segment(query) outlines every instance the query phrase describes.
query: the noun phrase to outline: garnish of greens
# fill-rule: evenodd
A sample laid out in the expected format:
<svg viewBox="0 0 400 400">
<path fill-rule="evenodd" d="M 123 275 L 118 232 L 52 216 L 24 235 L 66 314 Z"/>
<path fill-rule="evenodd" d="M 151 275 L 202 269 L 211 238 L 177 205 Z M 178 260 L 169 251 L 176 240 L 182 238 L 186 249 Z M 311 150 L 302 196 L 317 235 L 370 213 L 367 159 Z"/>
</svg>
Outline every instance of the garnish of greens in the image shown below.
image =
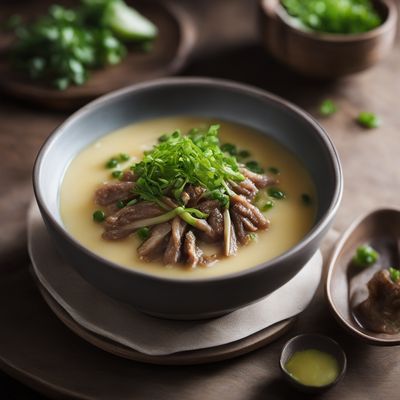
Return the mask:
<svg viewBox="0 0 400 400">
<path fill-rule="evenodd" d="M 369 31 L 377 27 L 382 23 L 382 19 L 374 8 L 371 0 L 281 0 L 282 4 L 290 16 L 294 17 L 304 28 L 319 32 L 338 34 L 355 34 Z"/>
<path fill-rule="evenodd" d="M 355 265 L 362 267 L 367 267 L 373 265 L 379 258 L 379 253 L 372 247 L 368 245 L 360 245 L 356 250 L 356 252 L 352 260 Z"/>
<path fill-rule="evenodd" d="M 327 99 L 323 101 L 320 106 L 319 111 L 321 115 L 327 117 L 332 115 L 336 113 L 337 111 L 337 107 L 333 101 L 329 99 Z"/>
<path fill-rule="evenodd" d="M 398 283 L 400 279 L 400 270 L 392 267 L 390 267 L 389 270 L 391 280 L 395 283 Z"/>
<path fill-rule="evenodd" d="M 369 112 L 362 112 L 358 115 L 357 120 L 357 122 L 362 126 L 366 128 L 371 129 L 379 127 L 381 124 L 381 120 L 376 114 Z"/>
<path fill-rule="evenodd" d="M 12 64 L 19 72 L 32 80 L 49 85 L 63 91 L 71 85 L 82 85 L 88 80 L 90 71 L 99 68 L 120 63 L 127 54 L 126 44 L 132 43 L 144 48 L 157 36 L 157 29 L 155 25 L 121 0 L 82 0 L 78 7 L 71 9 L 56 5 L 51 6 L 47 13 L 28 25 L 19 20 L 14 20 L 12 27 L 15 33 L 16 39 L 10 52 L 10 60 Z"/>
<path fill-rule="evenodd" d="M 188 183 L 206 188 L 205 196 L 219 200 L 225 207 L 229 207 L 229 197 L 233 194 L 228 185 L 230 181 L 239 182 L 244 180 L 244 176 L 239 172 L 239 165 L 235 157 L 221 149 L 218 136 L 219 132 L 219 125 L 212 125 L 205 131 L 194 129 L 186 137 L 178 131 L 173 132 L 150 151 L 146 152 L 142 161 L 132 166 L 133 172 L 139 176 L 134 189 L 141 199 L 154 202 L 160 203 L 160 199 L 168 193 L 172 193 L 172 198 L 180 203 L 183 190 Z"/>
</svg>

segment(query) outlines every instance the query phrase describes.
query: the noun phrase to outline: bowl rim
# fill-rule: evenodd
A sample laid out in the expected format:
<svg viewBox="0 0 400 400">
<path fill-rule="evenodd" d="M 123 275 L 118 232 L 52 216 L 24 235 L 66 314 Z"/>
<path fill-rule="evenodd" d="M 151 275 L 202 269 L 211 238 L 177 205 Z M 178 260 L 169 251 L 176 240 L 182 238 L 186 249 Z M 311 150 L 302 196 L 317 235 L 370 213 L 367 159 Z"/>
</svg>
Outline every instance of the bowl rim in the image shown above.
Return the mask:
<svg viewBox="0 0 400 400">
<path fill-rule="evenodd" d="M 299 107 L 276 95 L 253 86 L 222 79 L 203 77 L 168 77 L 133 85 L 114 91 L 95 99 L 73 113 L 50 133 L 40 148 L 34 163 L 32 175 L 34 194 L 41 212 L 61 236 L 73 246 L 77 248 L 87 256 L 108 267 L 114 268 L 125 274 L 138 275 L 145 279 L 161 283 L 167 281 L 182 284 L 195 286 L 212 282 L 225 282 L 242 276 L 255 274 L 275 263 L 280 263 L 291 259 L 291 257 L 309 244 L 329 225 L 339 206 L 343 192 L 343 173 L 338 153 L 331 139 L 319 123 L 309 114 Z M 54 217 L 48 208 L 40 190 L 39 179 L 44 159 L 52 144 L 72 123 L 88 114 L 98 106 L 112 104 L 117 98 L 159 87 L 178 86 L 187 86 L 216 87 L 222 90 L 226 90 L 272 102 L 283 109 L 288 110 L 299 118 L 311 125 L 328 152 L 334 177 L 335 189 L 328 208 L 320 219 L 304 237 L 294 246 L 272 259 L 237 272 L 208 277 L 184 278 L 172 278 L 144 272 L 139 270 L 118 264 L 97 254 L 83 245 L 69 233 L 65 227 Z"/>
<path fill-rule="evenodd" d="M 341 345 L 336 341 L 330 337 L 326 335 L 318 333 L 303 333 L 295 336 L 288 340 L 283 346 L 280 353 L 279 360 L 279 365 L 282 373 L 294 384 L 299 387 L 316 392 L 324 390 L 332 387 L 338 383 L 343 377 L 347 369 L 347 358 L 346 354 Z M 318 343 L 324 342 L 329 343 L 335 347 L 338 351 L 341 357 L 340 361 L 337 356 L 333 357 L 338 361 L 339 365 L 339 372 L 335 380 L 325 385 L 321 386 L 317 386 L 307 385 L 295 379 L 287 370 L 283 362 L 283 356 L 286 349 L 291 345 L 297 346 L 296 342 L 297 342 L 304 337 L 313 338 Z M 297 350 L 295 349 L 291 353 L 292 356 Z M 333 354 L 329 352 L 329 354 Z"/>
<path fill-rule="evenodd" d="M 275 0 L 277 3 L 278 12 L 276 14 L 281 22 L 285 24 L 289 28 L 300 35 L 312 40 L 322 42 L 339 43 L 360 42 L 370 40 L 393 29 L 396 29 L 396 23 L 398 15 L 397 7 L 392 0 L 375 0 L 380 3 L 387 8 L 387 16 L 381 24 L 375 28 L 365 32 L 352 34 L 347 34 L 337 33 L 339 34 L 300 29 L 288 21 L 290 16 L 284 8 L 279 0 Z M 261 4 L 261 8 L 264 13 L 266 13 L 266 3 L 271 0 L 260 0 Z"/>
</svg>

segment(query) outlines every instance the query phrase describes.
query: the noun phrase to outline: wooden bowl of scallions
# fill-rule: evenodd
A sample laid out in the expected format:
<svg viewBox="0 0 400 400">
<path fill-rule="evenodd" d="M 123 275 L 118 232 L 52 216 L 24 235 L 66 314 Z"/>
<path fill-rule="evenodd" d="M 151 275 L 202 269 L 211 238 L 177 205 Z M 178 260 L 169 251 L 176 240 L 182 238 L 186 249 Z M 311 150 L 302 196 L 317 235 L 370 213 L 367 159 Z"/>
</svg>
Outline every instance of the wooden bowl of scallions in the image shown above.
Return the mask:
<svg viewBox="0 0 400 400">
<path fill-rule="evenodd" d="M 267 51 L 279 61 L 298 73 L 312 78 L 323 79 L 337 78 L 362 71 L 370 67 L 385 57 L 391 49 L 396 35 L 397 17 L 397 8 L 392 0 L 346 0 L 342 1 L 332 0 L 310 0 L 306 2 L 299 0 L 260 0 L 261 24 L 264 45 Z"/>
</svg>

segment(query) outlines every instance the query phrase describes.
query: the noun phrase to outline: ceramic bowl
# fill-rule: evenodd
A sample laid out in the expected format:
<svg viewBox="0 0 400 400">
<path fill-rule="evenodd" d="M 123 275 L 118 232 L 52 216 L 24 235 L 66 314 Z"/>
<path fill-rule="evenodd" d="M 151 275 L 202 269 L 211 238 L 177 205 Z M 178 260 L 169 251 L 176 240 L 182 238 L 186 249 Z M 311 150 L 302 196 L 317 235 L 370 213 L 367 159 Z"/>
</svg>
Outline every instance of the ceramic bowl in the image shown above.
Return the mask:
<svg viewBox="0 0 400 400">
<path fill-rule="evenodd" d="M 336 78 L 351 74 L 367 69 L 385 57 L 389 52 L 395 40 L 397 25 L 397 8 L 392 0 L 373 0 L 377 12 L 381 15 L 383 22 L 380 26 L 368 32 L 357 34 L 333 34 L 308 31 L 297 26 L 278 0 L 260 0 L 262 39 L 266 50 L 278 60 L 297 72 L 308 77 L 325 79 Z"/>
<path fill-rule="evenodd" d="M 261 90 L 232 82 L 203 78 L 170 78 L 129 87 L 104 96 L 82 108 L 70 117 L 50 135 L 40 151 L 34 167 L 33 182 L 36 198 L 45 223 L 60 252 L 77 270 L 85 279 L 111 296 L 128 303 L 140 310 L 158 316 L 181 319 L 197 319 L 220 315 L 251 303 L 269 294 L 290 280 L 305 264 L 317 250 L 337 211 L 342 193 L 342 173 L 339 159 L 333 144 L 324 130 L 306 113 L 295 106 L 275 96 Z M 72 159 L 84 148 L 106 134 L 129 124 L 143 120 L 171 115 L 187 115 L 209 117 L 244 124 L 274 138 L 296 154 L 309 171 L 317 188 L 318 208 L 315 224 L 310 232 L 293 248 L 272 260 L 240 272 L 222 276 L 199 279 L 174 279 L 159 277 L 123 267 L 100 257 L 78 243 L 66 230 L 61 219 L 59 207 L 59 190 L 65 170 Z"/>
<path fill-rule="evenodd" d="M 301 334 L 289 340 L 283 347 L 279 363 L 281 371 L 288 382 L 298 390 L 309 393 L 319 393 L 332 387 L 340 381 L 344 375 L 347 367 L 347 361 L 345 353 L 338 343 L 326 336 L 318 334 Z M 315 349 L 329 354 L 335 358 L 339 367 L 339 373 L 336 379 L 329 384 L 322 386 L 309 386 L 301 383 L 290 375 L 285 366 L 295 352 L 300 351 L 307 350 L 309 349 Z"/>
</svg>

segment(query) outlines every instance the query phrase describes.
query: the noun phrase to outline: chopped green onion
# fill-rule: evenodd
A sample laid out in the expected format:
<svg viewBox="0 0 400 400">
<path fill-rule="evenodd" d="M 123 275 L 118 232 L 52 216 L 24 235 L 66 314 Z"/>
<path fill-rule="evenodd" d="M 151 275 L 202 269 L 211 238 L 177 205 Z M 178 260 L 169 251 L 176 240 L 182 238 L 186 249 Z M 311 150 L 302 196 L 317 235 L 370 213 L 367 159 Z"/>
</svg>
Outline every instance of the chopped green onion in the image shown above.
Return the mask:
<svg viewBox="0 0 400 400">
<path fill-rule="evenodd" d="M 185 209 L 182 205 L 163 214 L 156 217 L 145 218 L 145 219 L 135 221 L 129 225 L 132 229 L 155 225 L 166 222 L 178 216 L 186 222 L 191 225 L 198 228 L 200 226 L 205 223 L 204 219 L 198 219 L 192 216 L 191 213 L 196 213 L 191 209 Z M 200 213 L 200 211 L 198 210 L 195 211 Z M 202 213 L 201 213 L 201 214 L 206 215 Z"/>
<path fill-rule="evenodd" d="M 119 200 L 116 204 L 117 208 L 121 209 L 125 207 L 125 202 L 121 200 Z"/>
<path fill-rule="evenodd" d="M 330 116 L 337 112 L 337 108 L 335 104 L 332 100 L 328 99 L 327 99 L 323 101 L 320 106 L 319 111 L 322 116 Z"/>
<path fill-rule="evenodd" d="M 369 112 L 362 112 L 357 116 L 357 121 L 360 125 L 369 129 L 376 128 L 380 126 L 381 124 L 381 120 L 378 116 L 373 113 Z"/>
<path fill-rule="evenodd" d="M 225 143 L 220 146 L 221 150 L 222 151 L 228 153 L 233 156 L 237 155 L 237 149 L 235 145 L 230 143 Z"/>
<path fill-rule="evenodd" d="M 137 230 L 137 234 L 140 240 L 145 241 L 150 235 L 150 229 L 147 227 L 145 226 Z"/>
<path fill-rule="evenodd" d="M 166 134 L 163 135 L 158 138 L 158 142 L 161 143 L 167 141 L 169 136 Z"/>
<path fill-rule="evenodd" d="M 280 189 L 273 187 L 269 187 L 267 193 L 268 191 L 268 195 L 278 200 L 284 199 L 286 198 L 286 194 L 282 191 Z"/>
<path fill-rule="evenodd" d="M 134 199 L 130 200 L 130 201 L 126 203 L 126 206 L 130 206 L 135 205 L 138 201 L 138 199 Z"/>
<path fill-rule="evenodd" d="M 280 171 L 277 167 L 272 166 L 268 168 L 268 171 L 272 173 L 273 174 L 277 175 L 281 172 Z"/>
<path fill-rule="evenodd" d="M 158 31 L 153 24 L 130 7 L 122 0 L 82 0 L 78 6 L 70 9 L 57 5 L 52 5 L 45 14 L 28 23 L 23 23 L 15 16 L 7 28 L 14 30 L 15 38 L 10 49 L 10 59 L 12 67 L 29 79 L 35 80 L 44 85 L 51 85 L 60 90 L 65 90 L 71 85 L 81 85 L 89 79 L 91 70 L 119 63 L 128 54 L 124 42 L 142 43 L 153 39 Z"/>
<path fill-rule="evenodd" d="M 264 212 L 265 212 L 273 208 L 275 204 L 272 200 L 268 200 L 261 208 L 261 211 Z"/>
<path fill-rule="evenodd" d="M 257 241 L 258 237 L 259 236 L 255 233 L 253 232 L 249 233 L 248 235 L 250 239 L 250 240 L 255 241 Z"/>
<path fill-rule="evenodd" d="M 400 270 L 392 267 L 390 267 L 389 270 L 390 275 L 391 279 L 394 283 L 397 283 L 400 279 Z"/>
<path fill-rule="evenodd" d="M 261 174 L 264 173 L 264 169 L 261 167 L 257 161 L 252 161 L 254 160 L 250 161 L 245 164 L 246 168 L 253 172 Z"/>
<path fill-rule="evenodd" d="M 353 263 L 359 266 L 363 267 L 367 267 L 375 263 L 379 258 L 379 254 L 375 249 L 368 245 L 362 245 L 357 248 L 357 249 L 355 254 L 353 258 Z"/>
<path fill-rule="evenodd" d="M 118 164 L 118 160 L 114 158 L 111 158 L 111 159 L 107 161 L 106 165 L 105 165 L 107 169 L 111 169 L 116 167 Z"/>
<path fill-rule="evenodd" d="M 188 135 L 182 135 L 178 130 L 169 135 L 165 141 L 159 143 L 144 155 L 142 161 L 134 165 L 132 169 L 138 178 L 133 191 L 143 200 L 156 202 L 164 196 L 172 194 L 174 199 L 181 203 L 181 194 L 187 184 L 200 186 L 206 189 L 207 197 L 213 195 L 225 205 L 228 201 L 227 196 L 231 195 L 228 183 L 232 181 L 237 182 L 243 181 L 244 177 L 239 170 L 239 165 L 236 158 L 222 151 L 219 142 L 219 125 L 212 125 L 207 129 L 192 129 Z"/>
<path fill-rule="evenodd" d="M 241 150 L 240 152 L 239 150 L 238 156 L 240 159 L 244 159 L 250 157 L 251 155 L 251 153 L 247 150 Z"/>
<path fill-rule="evenodd" d="M 120 170 L 116 170 L 112 172 L 112 177 L 119 179 L 123 174 L 124 173 Z"/>
<path fill-rule="evenodd" d="M 310 195 L 306 193 L 302 193 L 304 194 L 301 194 L 301 199 L 303 203 L 303 204 L 308 206 L 308 205 L 312 204 L 312 199 Z"/>
<path fill-rule="evenodd" d="M 120 153 L 118 157 L 119 161 L 121 162 L 125 162 L 129 160 L 130 158 L 130 156 L 128 154 L 124 153 Z"/>
<path fill-rule="evenodd" d="M 93 220 L 96 222 L 103 222 L 105 219 L 105 215 L 104 211 L 100 210 L 96 210 L 93 214 Z"/>
</svg>

